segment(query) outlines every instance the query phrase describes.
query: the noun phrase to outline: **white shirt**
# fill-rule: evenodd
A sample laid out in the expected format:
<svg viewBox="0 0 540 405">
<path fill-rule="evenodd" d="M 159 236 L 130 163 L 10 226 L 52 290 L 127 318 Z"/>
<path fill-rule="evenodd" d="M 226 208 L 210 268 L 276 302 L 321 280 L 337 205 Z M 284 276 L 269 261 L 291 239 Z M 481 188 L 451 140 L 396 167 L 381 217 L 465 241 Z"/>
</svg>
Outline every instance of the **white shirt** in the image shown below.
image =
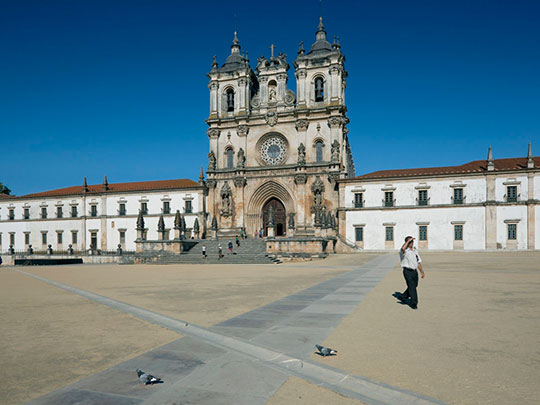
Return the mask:
<svg viewBox="0 0 540 405">
<path fill-rule="evenodd" d="M 415 270 L 418 268 L 418 263 L 421 263 L 421 259 L 416 249 L 416 248 L 411 249 L 407 248 L 403 253 L 400 249 L 400 257 L 401 267 L 406 267 Z"/>
</svg>

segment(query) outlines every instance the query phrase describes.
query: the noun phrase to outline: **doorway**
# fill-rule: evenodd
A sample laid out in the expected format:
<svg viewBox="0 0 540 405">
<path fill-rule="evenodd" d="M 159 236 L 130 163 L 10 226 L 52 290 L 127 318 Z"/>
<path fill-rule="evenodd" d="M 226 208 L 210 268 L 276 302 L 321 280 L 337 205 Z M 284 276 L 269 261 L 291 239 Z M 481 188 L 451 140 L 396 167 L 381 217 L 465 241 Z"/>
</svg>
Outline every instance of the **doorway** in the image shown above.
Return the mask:
<svg viewBox="0 0 540 405">
<path fill-rule="evenodd" d="M 274 224 L 275 236 L 284 236 L 286 231 L 286 211 L 284 206 L 282 202 L 276 198 L 272 198 L 267 201 L 263 207 L 262 212 L 264 235 L 268 237 L 268 231 L 269 213 L 270 207 L 272 207 L 274 219 Z"/>
</svg>

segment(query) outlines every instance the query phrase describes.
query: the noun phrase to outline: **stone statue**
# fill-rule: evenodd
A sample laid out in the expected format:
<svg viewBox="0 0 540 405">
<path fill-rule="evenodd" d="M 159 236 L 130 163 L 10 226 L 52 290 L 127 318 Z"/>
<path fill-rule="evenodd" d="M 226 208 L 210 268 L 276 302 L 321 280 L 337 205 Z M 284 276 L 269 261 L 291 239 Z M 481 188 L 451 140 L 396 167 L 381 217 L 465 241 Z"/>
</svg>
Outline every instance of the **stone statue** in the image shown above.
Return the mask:
<svg viewBox="0 0 540 405">
<path fill-rule="evenodd" d="M 237 167 L 240 168 L 245 168 L 245 162 L 246 160 L 244 150 L 241 148 L 240 148 L 237 154 Z"/>
<path fill-rule="evenodd" d="M 337 140 L 333 140 L 335 141 L 331 144 L 331 161 L 334 162 L 339 162 L 339 153 L 340 155 L 339 148 L 339 143 Z"/>
<path fill-rule="evenodd" d="M 180 230 L 181 228 L 182 220 L 181 215 L 179 210 L 177 210 L 175 215 L 174 226 L 175 229 Z"/>
<path fill-rule="evenodd" d="M 216 216 L 214 216 L 211 222 L 211 228 L 212 230 L 216 230 L 218 229 L 218 225 Z"/>
<path fill-rule="evenodd" d="M 274 211 L 273 206 L 270 206 L 268 210 L 268 226 L 274 226 Z"/>
<path fill-rule="evenodd" d="M 306 162 L 306 158 L 305 147 L 303 143 L 299 143 L 301 144 L 298 147 L 298 164 L 300 165 L 304 165 Z"/>
<path fill-rule="evenodd" d="M 269 101 L 275 101 L 276 99 L 276 93 L 275 89 L 271 88 L 269 92 Z"/>
<path fill-rule="evenodd" d="M 209 161 L 208 170 L 215 170 L 216 168 L 216 159 L 215 155 L 213 151 L 209 151 L 211 152 L 208 155 Z"/>
<path fill-rule="evenodd" d="M 222 207 L 220 212 L 222 216 L 226 217 L 231 215 L 232 213 L 232 207 L 231 200 L 232 192 L 230 187 L 227 181 L 226 181 L 223 186 L 221 190 L 221 194 L 222 202 L 221 207 Z"/>
<path fill-rule="evenodd" d="M 289 217 L 288 226 L 289 229 L 294 229 L 295 227 L 295 214 L 293 213 L 289 213 Z"/>
</svg>

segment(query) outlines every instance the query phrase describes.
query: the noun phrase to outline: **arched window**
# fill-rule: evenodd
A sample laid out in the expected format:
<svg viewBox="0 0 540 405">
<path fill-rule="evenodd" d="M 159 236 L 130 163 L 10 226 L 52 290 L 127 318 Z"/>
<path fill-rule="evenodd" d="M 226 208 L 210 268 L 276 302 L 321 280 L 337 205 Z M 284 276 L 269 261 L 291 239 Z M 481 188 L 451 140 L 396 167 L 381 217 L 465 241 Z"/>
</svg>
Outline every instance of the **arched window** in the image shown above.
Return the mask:
<svg viewBox="0 0 540 405">
<path fill-rule="evenodd" d="M 234 112 L 234 90 L 230 88 L 226 91 L 227 113 L 228 112 Z"/>
<path fill-rule="evenodd" d="M 234 168 L 234 160 L 233 162 L 234 157 L 234 153 L 232 148 L 228 148 L 226 153 L 227 157 L 227 168 L 231 169 Z"/>
<path fill-rule="evenodd" d="M 323 160 L 323 142 L 320 140 L 319 140 L 315 143 L 316 151 L 316 162 L 322 162 Z"/>
<path fill-rule="evenodd" d="M 318 102 L 324 101 L 324 82 L 322 77 L 317 77 L 315 80 L 315 101 Z"/>
</svg>

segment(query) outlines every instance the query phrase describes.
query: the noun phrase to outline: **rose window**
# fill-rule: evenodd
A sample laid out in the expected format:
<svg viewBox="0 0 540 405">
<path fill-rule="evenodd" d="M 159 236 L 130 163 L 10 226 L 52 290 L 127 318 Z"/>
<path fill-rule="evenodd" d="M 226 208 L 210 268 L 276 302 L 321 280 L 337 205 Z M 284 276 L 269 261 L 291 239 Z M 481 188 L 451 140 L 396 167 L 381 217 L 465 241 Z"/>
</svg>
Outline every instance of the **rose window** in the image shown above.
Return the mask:
<svg viewBox="0 0 540 405">
<path fill-rule="evenodd" d="M 280 164 L 284 160 L 286 153 L 286 146 L 283 140 L 277 137 L 273 137 L 268 139 L 262 144 L 261 149 L 261 156 L 264 162 L 270 165 L 276 165 Z"/>
</svg>

